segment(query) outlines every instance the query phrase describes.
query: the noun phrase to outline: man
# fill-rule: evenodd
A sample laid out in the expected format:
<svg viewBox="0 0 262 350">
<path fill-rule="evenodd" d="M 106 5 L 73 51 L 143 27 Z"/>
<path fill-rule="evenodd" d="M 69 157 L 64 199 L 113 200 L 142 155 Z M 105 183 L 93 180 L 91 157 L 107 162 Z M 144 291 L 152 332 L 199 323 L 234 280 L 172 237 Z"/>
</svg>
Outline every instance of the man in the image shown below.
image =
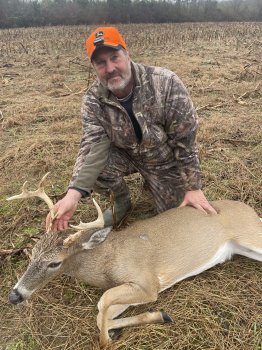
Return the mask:
<svg viewBox="0 0 262 350">
<path fill-rule="evenodd" d="M 157 211 L 161 212 L 173 207 L 190 205 L 205 212 L 216 213 L 206 199 L 201 189 L 201 183 L 199 165 L 195 140 L 197 128 L 197 116 L 190 98 L 183 84 L 175 73 L 163 68 L 146 66 L 132 62 L 129 56 L 125 42 L 116 28 L 110 27 L 99 27 L 87 39 L 87 52 L 97 75 L 97 79 L 88 90 L 84 97 L 82 109 L 83 125 L 83 134 L 80 150 L 75 165 L 71 182 L 66 196 L 55 205 L 57 217 L 53 225 L 54 230 L 61 230 L 66 229 L 80 199 L 89 195 L 93 189 L 98 192 L 112 191 L 115 195 L 115 203 L 117 223 L 123 218 L 131 206 L 128 188 L 123 177 L 138 171 L 142 175 L 149 190 L 153 196 Z M 112 211 L 108 208 L 104 213 L 105 222 L 106 226 L 112 225 Z M 47 226 L 50 221 L 50 216 L 47 217 Z"/>
</svg>

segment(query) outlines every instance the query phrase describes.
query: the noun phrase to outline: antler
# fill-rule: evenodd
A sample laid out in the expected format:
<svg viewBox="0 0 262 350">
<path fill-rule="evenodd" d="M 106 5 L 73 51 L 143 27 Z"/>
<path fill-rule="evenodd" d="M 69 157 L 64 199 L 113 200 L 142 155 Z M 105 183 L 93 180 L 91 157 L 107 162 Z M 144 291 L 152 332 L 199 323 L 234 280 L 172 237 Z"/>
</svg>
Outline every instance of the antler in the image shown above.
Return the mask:
<svg viewBox="0 0 262 350">
<path fill-rule="evenodd" d="M 53 209 L 54 205 L 52 201 L 49 196 L 45 193 L 43 184 L 45 180 L 50 173 L 51 172 L 47 172 L 40 181 L 37 190 L 33 191 L 28 191 L 27 186 L 28 182 L 27 181 L 23 184 L 22 189 L 22 193 L 18 195 L 15 195 L 11 197 L 7 198 L 7 200 L 22 199 L 33 197 L 38 197 L 42 199 L 47 204 L 50 211 L 52 222 L 55 218 L 55 214 Z"/>
<path fill-rule="evenodd" d="M 43 184 L 46 178 L 50 174 L 49 173 L 45 174 L 39 183 L 37 190 L 33 191 L 29 191 L 27 188 L 27 180 L 23 185 L 21 194 L 17 195 L 7 198 L 7 200 L 22 199 L 33 197 L 38 197 L 42 199 L 48 206 L 50 211 L 51 219 L 50 225 L 47 232 L 50 232 L 52 225 L 53 220 L 57 217 L 54 211 L 54 205 L 52 201 L 49 196 L 45 193 Z M 80 221 L 80 224 L 76 226 L 70 225 L 73 229 L 81 230 L 76 232 L 76 233 L 69 236 L 63 241 L 64 246 L 67 247 L 71 245 L 75 241 L 82 235 L 84 230 L 91 228 L 104 228 L 104 220 L 103 215 L 101 209 L 93 197 L 92 199 L 94 204 L 98 212 L 98 217 L 95 221 L 88 223 L 84 223 Z"/>
<path fill-rule="evenodd" d="M 72 225 L 70 225 L 71 227 L 81 231 L 78 231 L 74 234 L 69 235 L 63 242 L 64 247 L 68 247 L 82 235 L 84 230 L 92 228 L 103 228 L 104 226 L 104 219 L 102 211 L 100 207 L 97 203 L 93 197 L 92 200 L 96 208 L 98 213 L 98 217 L 95 221 L 87 223 L 84 223 L 80 221 L 80 224 L 76 226 Z"/>
</svg>

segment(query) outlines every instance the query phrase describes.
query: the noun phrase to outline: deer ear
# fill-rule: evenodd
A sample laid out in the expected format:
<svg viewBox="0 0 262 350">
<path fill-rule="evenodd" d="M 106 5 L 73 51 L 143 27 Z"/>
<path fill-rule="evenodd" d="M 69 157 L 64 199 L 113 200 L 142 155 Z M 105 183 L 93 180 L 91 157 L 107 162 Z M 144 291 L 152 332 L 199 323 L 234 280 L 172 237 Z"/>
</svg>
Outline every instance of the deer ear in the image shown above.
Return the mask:
<svg viewBox="0 0 262 350">
<path fill-rule="evenodd" d="M 95 232 L 90 238 L 89 241 L 82 244 L 82 248 L 85 249 L 92 249 L 94 248 L 105 240 L 112 229 L 112 227 L 110 226 Z"/>
</svg>

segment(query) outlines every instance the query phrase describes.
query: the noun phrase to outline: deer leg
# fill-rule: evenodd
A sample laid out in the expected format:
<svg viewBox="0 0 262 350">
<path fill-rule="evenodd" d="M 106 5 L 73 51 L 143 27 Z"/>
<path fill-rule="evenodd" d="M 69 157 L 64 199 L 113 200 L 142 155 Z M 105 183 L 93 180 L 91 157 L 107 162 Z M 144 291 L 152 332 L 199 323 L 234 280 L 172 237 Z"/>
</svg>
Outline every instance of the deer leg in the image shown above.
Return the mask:
<svg viewBox="0 0 262 350">
<path fill-rule="evenodd" d="M 252 246 L 250 247 L 247 245 L 236 245 L 235 243 L 234 249 L 234 253 L 237 254 L 245 256 L 254 260 L 261 261 L 262 263 L 262 248 L 257 248 Z"/>
<path fill-rule="evenodd" d="M 99 314 L 101 314 L 97 317 L 101 320 L 100 339 L 100 344 L 102 347 L 107 345 L 110 340 L 108 332 L 109 328 L 111 328 L 112 316 L 110 313 L 110 307 L 114 305 L 127 305 L 142 304 L 150 302 L 157 300 L 157 289 L 154 290 L 154 285 L 150 284 L 150 289 L 140 285 L 133 283 L 127 283 L 122 285 L 112 288 L 106 291 L 102 296 L 98 304 Z M 112 312 L 117 309 L 111 308 Z"/>
<path fill-rule="evenodd" d="M 108 319 L 111 320 L 112 320 L 124 312 L 130 305 L 110 305 L 108 309 Z M 97 316 L 97 325 L 100 331 L 101 331 L 102 316 L 102 312 L 99 312 Z M 111 327 L 110 329 L 112 329 Z"/>
<path fill-rule="evenodd" d="M 173 320 L 168 314 L 163 311 L 159 311 L 157 312 L 148 312 L 140 314 L 135 316 L 117 319 L 109 320 L 108 323 L 108 330 L 126 327 L 135 326 L 145 324 L 156 323 L 160 323 L 173 322 Z"/>
<path fill-rule="evenodd" d="M 130 305 L 112 305 L 109 307 L 108 314 L 108 321 L 110 324 L 110 320 L 112 320 L 124 312 Z M 120 333 L 120 329 L 118 329 L 115 327 L 110 327 L 109 331 L 109 335 L 112 340 L 116 339 L 119 337 Z M 100 311 L 97 316 L 97 325 L 100 331 L 101 331 L 102 318 L 102 314 Z"/>
</svg>

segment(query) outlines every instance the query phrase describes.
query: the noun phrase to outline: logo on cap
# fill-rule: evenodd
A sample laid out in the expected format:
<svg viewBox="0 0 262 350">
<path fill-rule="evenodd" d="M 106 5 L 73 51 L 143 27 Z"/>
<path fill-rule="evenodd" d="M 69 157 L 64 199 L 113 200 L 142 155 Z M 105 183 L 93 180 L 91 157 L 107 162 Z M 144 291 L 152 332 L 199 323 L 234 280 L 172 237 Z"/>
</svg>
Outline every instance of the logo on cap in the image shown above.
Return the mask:
<svg viewBox="0 0 262 350">
<path fill-rule="evenodd" d="M 94 42 L 93 42 L 95 46 L 98 46 L 103 44 L 104 42 L 104 32 L 102 31 L 100 31 L 95 34 L 95 38 Z"/>
</svg>

